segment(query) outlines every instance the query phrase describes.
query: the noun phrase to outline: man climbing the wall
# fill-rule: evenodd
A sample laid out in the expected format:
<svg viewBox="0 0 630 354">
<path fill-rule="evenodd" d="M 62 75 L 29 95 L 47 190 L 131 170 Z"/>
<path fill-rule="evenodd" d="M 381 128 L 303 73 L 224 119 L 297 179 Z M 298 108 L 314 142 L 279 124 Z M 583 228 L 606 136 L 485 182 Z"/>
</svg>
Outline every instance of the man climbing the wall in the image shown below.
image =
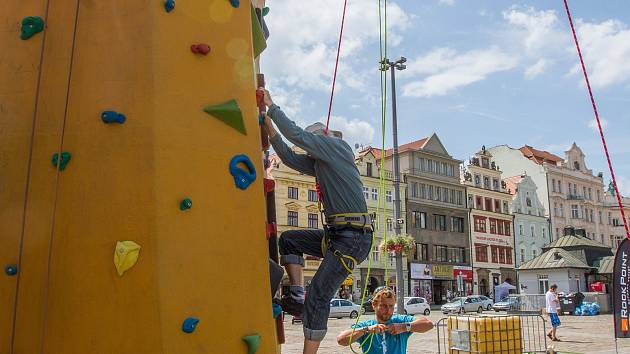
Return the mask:
<svg viewBox="0 0 630 354">
<path fill-rule="evenodd" d="M 421 333 L 429 331 L 433 328 L 433 323 L 425 318 L 417 319 L 409 315 L 393 315 L 396 296 L 394 292 L 389 288 L 385 288 L 376 292 L 372 301 L 376 319 L 372 319 L 364 321 L 352 326 L 354 328 L 341 332 L 337 337 L 337 341 L 339 345 L 346 346 L 350 345 L 354 341 L 360 344 L 364 353 L 377 354 L 405 354 L 407 347 L 407 340 L 412 333 Z"/>
<path fill-rule="evenodd" d="M 264 121 L 264 126 L 275 152 L 287 166 L 300 172 L 315 177 L 319 185 L 326 222 L 325 230 L 295 230 L 283 232 L 279 240 L 279 248 L 281 256 L 281 263 L 285 268 L 291 284 L 289 294 L 280 299 L 283 310 L 294 316 L 302 316 L 305 336 L 303 354 L 316 354 L 320 343 L 326 335 L 330 301 L 337 290 L 352 271 L 355 266 L 366 258 L 371 250 L 372 234 L 372 223 L 363 194 L 363 187 L 358 170 L 354 162 L 355 156 L 350 146 L 339 137 L 330 136 L 322 129 L 312 132 L 303 130 L 287 117 L 278 106 L 274 104 L 268 91 L 262 89 L 264 93 L 264 102 L 269 108 Z M 304 265 L 303 253 L 324 259 L 312 280 L 305 300 L 302 272 Z M 276 131 L 271 121 L 275 123 L 280 133 L 290 142 L 304 150 L 306 154 L 295 153 Z"/>
</svg>

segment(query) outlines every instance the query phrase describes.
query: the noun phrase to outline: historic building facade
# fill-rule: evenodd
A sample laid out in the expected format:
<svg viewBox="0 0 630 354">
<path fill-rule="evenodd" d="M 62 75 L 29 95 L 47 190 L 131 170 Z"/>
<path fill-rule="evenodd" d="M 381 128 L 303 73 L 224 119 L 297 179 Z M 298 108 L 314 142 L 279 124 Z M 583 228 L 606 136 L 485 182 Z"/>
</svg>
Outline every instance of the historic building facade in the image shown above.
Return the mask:
<svg viewBox="0 0 630 354">
<path fill-rule="evenodd" d="M 537 187 L 529 175 L 525 174 L 502 179 L 505 183 L 508 191 L 513 197 L 510 210 L 514 218 L 515 258 L 515 266 L 518 267 L 522 264 L 542 254 L 543 247 L 551 243 L 551 238 L 549 224 L 549 220 L 546 216 L 545 210 L 543 205 L 539 199 L 536 191 Z"/>
<path fill-rule="evenodd" d="M 537 193 L 551 221 L 552 240 L 556 240 L 565 235 L 580 235 L 612 247 L 610 228 L 607 222 L 607 209 L 604 203 L 603 175 L 600 171 L 596 176 L 586 165 L 585 156 L 580 148 L 574 143 L 565 153 L 565 159 L 545 151 L 541 151 L 526 145 L 517 150 L 504 145 L 498 146 L 490 149 L 498 164 L 509 174 L 520 174 L 525 173 L 530 176 L 538 188 Z"/>
<path fill-rule="evenodd" d="M 409 295 L 425 297 L 430 303 L 440 304 L 446 301 L 448 292 L 466 294 L 472 290 L 472 268 L 470 264 L 468 214 L 466 207 L 465 188 L 459 181 L 459 172 L 461 161 L 454 158 L 449 154 L 437 135 L 433 134 L 429 137 L 400 146 L 399 151 L 401 172 L 407 184 L 406 213 L 406 231 L 416 242 L 415 253 L 409 258 Z M 391 149 L 386 152 L 387 167 L 392 165 Z"/>
<path fill-rule="evenodd" d="M 501 180 L 502 172 L 496 164 L 491 153 L 484 147 L 472 157 L 463 172 L 463 182 L 467 187 L 467 200 L 471 233 L 471 243 L 473 274 L 476 294 L 492 296 L 494 292 L 494 287 L 504 282 L 516 285 L 516 274 L 514 264 L 514 254 L 513 217 L 510 213 L 510 204 L 513 196 L 508 192 L 506 183 Z"/>
</svg>

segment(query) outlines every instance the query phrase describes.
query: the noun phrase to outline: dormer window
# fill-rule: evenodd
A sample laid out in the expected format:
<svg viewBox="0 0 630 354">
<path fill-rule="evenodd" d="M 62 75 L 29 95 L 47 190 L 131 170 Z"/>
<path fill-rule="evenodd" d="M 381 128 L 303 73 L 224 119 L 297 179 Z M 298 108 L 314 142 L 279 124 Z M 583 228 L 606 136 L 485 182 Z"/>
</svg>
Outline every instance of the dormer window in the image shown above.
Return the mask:
<svg viewBox="0 0 630 354">
<path fill-rule="evenodd" d="M 532 204 L 531 198 L 527 197 L 526 200 L 526 204 L 529 208 L 530 206 L 531 208 Z"/>
<path fill-rule="evenodd" d="M 576 170 L 580 170 L 580 166 L 579 162 L 575 161 L 574 164 L 574 169 Z"/>
<path fill-rule="evenodd" d="M 484 157 L 481 158 L 481 163 L 483 168 L 489 168 L 489 159 Z"/>
</svg>

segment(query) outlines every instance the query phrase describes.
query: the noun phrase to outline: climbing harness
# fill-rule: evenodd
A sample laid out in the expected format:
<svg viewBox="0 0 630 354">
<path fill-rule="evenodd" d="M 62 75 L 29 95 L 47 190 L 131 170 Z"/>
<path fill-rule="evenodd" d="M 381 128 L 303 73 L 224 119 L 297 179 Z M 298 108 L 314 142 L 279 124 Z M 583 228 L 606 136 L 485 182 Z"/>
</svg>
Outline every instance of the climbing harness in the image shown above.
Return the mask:
<svg viewBox="0 0 630 354">
<path fill-rule="evenodd" d="M 602 128 L 597 108 L 591 88 L 581 51 L 574 27 L 567 0 L 564 0 L 565 8 L 574 40 L 585 80 L 588 90 L 595 117 L 597 122 L 598 128 L 602 142 L 603 147 L 607 160 L 608 166 L 610 171 L 615 193 L 628 239 L 630 239 L 630 232 L 627 219 L 626 220 L 624 209 L 618 189 L 615 175 Z"/>
<path fill-rule="evenodd" d="M 324 236 L 321 243 L 322 255 L 325 255 L 327 250 L 331 250 L 334 256 L 338 258 L 342 265 L 348 272 L 350 274 L 358 263 L 354 257 L 345 254 L 333 247 L 330 241 L 330 232 L 336 229 L 353 229 L 361 231 L 373 231 L 373 227 L 371 215 L 367 213 L 347 213 L 345 214 L 336 214 L 332 215 L 326 219 L 326 223 L 323 223 L 324 231 Z"/>
</svg>

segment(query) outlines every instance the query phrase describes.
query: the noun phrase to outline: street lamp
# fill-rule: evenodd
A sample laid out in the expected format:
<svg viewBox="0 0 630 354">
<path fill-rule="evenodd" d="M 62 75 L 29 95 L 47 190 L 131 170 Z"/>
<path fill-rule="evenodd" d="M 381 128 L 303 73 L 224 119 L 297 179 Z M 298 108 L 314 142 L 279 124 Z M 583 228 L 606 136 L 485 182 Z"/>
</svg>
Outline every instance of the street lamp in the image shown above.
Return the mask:
<svg viewBox="0 0 630 354">
<path fill-rule="evenodd" d="M 394 226 L 395 234 L 400 236 L 402 226 L 400 193 L 399 184 L 400 171 L 398 150 L 397 127 L 396 97 L 395 82 L 395 70 L 401 71 L 406 69 L 406 58 L 401 56 L 399 59 L 393 62 L 386 58 L 380 63 L 382 71 L 391 69 L 392 105 L 392 119 L 393 141 L 393 159 L 394 175 L 393 179 L 394 189 L 394 219 L 397 221 Z M 397 312 L 404 315 L 404 305 L 405 287 L 402 266 L 402 252 L 396 252 L 396 282 L 398 291 L 397 298 Z"/>
</svg>

